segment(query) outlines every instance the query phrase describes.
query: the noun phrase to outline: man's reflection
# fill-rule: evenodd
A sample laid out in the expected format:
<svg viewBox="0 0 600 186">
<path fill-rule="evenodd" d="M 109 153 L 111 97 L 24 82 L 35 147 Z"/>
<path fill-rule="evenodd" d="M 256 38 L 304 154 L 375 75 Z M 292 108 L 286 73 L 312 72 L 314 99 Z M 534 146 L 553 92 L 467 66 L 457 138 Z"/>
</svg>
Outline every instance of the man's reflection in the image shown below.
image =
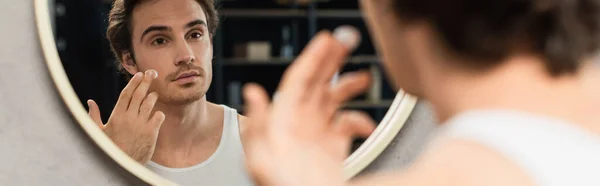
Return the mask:
<svg viewBox="0 0 600 186">
<path fill-rule="evenodd" d="M 123 90 L 107 124 L 102 127 L 107 135 L 122 149 L 132 157 L 158 173 L 182 185 L 250 185 L 244 166 L 241 136 L 244 132 L 243 125 L 245 118 L 229 107 L 208 102 L 205 97 L 212 80 L 212 60 L 213 52 L 212 39 L 219 21 L 212 0 L 156 0 L 152 1 L 130 0 L 116 0 L 109 15 L 109 23 L 107 34 L 112 49 L 119 62 L 118 69 L 130 79 L 129 83 Z M 90 115 L 99 123 L 98 107 L 90 99 Z"/>
</svg>

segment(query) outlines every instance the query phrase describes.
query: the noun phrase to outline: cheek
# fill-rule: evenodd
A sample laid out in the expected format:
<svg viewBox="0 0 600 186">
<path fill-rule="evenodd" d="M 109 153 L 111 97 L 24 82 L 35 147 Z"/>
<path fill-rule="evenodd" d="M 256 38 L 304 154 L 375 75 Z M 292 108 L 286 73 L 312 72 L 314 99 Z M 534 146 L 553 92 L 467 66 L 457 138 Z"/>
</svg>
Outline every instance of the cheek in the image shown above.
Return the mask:
<svg viewBox="0 0 600 186">
<path fill-rule="evenodd" d="M 418 76 L 414 63 L 415 62 L 403 36 L 405 30 L 403 28 L 399 19 L 392 13 L 383 6 L 377 7 L 373 5 L 374 1 L 363 1 L 362 8 L 363 11 L 366 16 L 366 22 L 372 37 L 375 46 L 383 61 L 385 72 L 387 77 L 393 85 L 396 90 L 401 88 L 412 94 L 416 94 L 420 93 L 419 86 Z"/>
<path fill-rule="evenodd" d="M 383 55 L 384 64 L 386 72 L 393 83 L 396 90 L 401 88 L 410 93 L 414 95 L 420 94 L 420 87 L 419 72 L 415 65 L 417 61 L 414 57 L 415 57 L 415 53 L 411 51 L 409 47 L 406 42 L 401 42 L 390 42 L 382 47 L 391 48 L 390 51 L 386 52 Z"/>
<path fill-rule="evenodd" d="M 213 53 L 213 49 L 211 44 L 210 41 L 201 41 L 196 52 L 197 56 L 201 56 L 201 58 L 205 60 L 209 60 L 212 59 Z"/>
<path fill-rule="evenodd" d="M 172 64 L 173 59 L 174 59 L 172 50 L 168 47 L 164 47 L 162 48 L 150 48 L 145 50 L 140 59 L 144 58 L 143 59 L 143 63 L 144 63 L 146 67 L 154 69 L 160 72 L 159 70 L 164 69 L 168 64 Z"/>
<path fill-rule="evenodd" d="M 209 41 L 203 41 L 197 46 L 194 53 L 198 59 L 197 61 L 201 63 L 202 64 L 197 64 L 199 65 L 209 72 L 212 68 L 213 51 L 212 46 Z"/>
<path fill-rule="evenodd" d="M 143 72 L 150 69 L 154 70 L 158 73 L 158 77 L 154 80 L 154 82 L 158 82 L 165 79 L 169 74 L 177 70 L 172 68 L 169 62 L 166 62 L 166 59 L 155 58 L 153 59 L 147 59 L 138 63 L 138 69 Z M 160 56 L 159 54 L 157 57 Z"/>
<path fill-rule="evenodd" d="M 402 80 L 407 78 L 407 76 L 412 70 L 408 65 L 412 62 L 406 50 L 403 42 L 401 38 L 399 37 L 398 32 L 394 33 L 386 30 L 379 27 L 374 34 L 376 34 L 377 44 L 377 48 L 385 70 L 389 77 L 394 83 L 395 87 L 403 86 L 403 82 Z"/>
<path fill-rule="evenodd" d="M 418 72 L 415 66 L 414 54 L 407 42 L 402 35 L 402 31 L 391 26 L 377 26 L 374 30 L 375 38 L 379 41 L 376 41 L 379 52 L 383 61 L 383 65 L 387 76 L 393 84 L 395 89 L 399 89 L 401 88 L 412 94 L 417 94 L 420 92 L 419 87 Z"/>
</svg>

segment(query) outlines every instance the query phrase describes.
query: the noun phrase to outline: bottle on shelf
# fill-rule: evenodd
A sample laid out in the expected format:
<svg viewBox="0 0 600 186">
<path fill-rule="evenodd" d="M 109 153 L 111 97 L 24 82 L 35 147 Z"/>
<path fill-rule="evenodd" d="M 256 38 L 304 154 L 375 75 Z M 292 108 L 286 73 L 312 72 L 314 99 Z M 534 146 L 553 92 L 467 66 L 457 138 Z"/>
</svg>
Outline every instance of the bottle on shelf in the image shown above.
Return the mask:
<svg viewBox="0 0 600 186">
<path fill-rule="evenodd" d="M 293 58 L 293 46 L 291 45 L 290 32 L 290 27 L 287 25 L 285 25 L 282 30 L 282 45 L 280 49 L 280 57 L 286 59 Z"/>
<path fill-rule="evenodd" d="M 382 81 L 381 73 L 379 68 L 378 65 L 371 65 L 370 70 L 372 75 L 372 79 L 371 86 L 367 94 L 367 97 L 369 101 L 376 103 L 381 101 Z"/>
</svg>

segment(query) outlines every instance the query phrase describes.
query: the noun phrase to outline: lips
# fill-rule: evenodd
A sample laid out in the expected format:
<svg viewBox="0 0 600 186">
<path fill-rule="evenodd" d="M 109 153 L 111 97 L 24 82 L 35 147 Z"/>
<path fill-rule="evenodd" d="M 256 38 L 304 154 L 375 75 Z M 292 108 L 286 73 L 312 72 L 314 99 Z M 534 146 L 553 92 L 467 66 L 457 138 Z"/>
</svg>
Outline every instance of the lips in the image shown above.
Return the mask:
<svg viewBox="0 0 600 186">
<path fill-rule="evenodd" d="M 177 80 L 186 78 L 195 76 L 199 76 L 199 73 L 195 71 L 189 71 L 184 73 L 183 73 L 177 76 L 174 81 L 178 81 Z"/>
</svg>

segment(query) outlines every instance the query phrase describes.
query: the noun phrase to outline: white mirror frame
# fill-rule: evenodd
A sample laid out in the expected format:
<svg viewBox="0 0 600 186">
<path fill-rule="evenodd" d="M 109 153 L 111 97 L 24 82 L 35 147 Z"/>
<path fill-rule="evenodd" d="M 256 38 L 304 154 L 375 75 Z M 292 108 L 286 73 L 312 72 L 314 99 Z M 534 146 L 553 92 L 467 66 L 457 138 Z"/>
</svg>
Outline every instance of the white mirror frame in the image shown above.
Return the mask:
<svg viewBox="0 0 600 186">
<path fill-rule="evenodd" d="M 103 151 L 122 167 L 146 183 L 153 185 L 177 185 L 177 184 L 153 172 L 137 162 L 121 150 L 103 132 L 88 115 L 86 109 L 80 102 L 68 79 L 57 51 L 49 9 L 49 0 L 34 0 L 35 17 L 38 35 L 46 64 L 49 72 L 62 99 L 74 118 L 80 126 Z M 345 160 L 344 165 L 344 176 L 348 179 L 352 178 L 372 162 L 389 144 L 404 125 L 417 102 L 417 98 L 401 90 L 400 89 L 385 116 L 373 133 L 364 143 Z"/>
</svg>

